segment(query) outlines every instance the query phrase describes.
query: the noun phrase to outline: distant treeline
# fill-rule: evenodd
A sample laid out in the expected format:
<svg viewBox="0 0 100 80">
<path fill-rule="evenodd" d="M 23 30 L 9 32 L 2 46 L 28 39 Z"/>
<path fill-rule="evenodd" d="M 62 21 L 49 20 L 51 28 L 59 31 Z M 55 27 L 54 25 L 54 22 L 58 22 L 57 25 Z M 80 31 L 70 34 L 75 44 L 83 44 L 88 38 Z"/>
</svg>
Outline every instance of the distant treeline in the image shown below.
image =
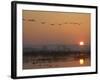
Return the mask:
<svg viewBox="0 0 100 80">
<path fill-rule="evenodd" d="M 68 51 L 72 52 L 75 51 L 75 52 L 79 51 L 83 51 L 87 52 L 90 51 L 90 46 L 88 45 L 81 46 L 77 45 L 66 45 L 68 46 L 64 45 L 43 45 L 41 46 L 36 46 L 24 47 L 23 50 L 25 52 L 30 52 L 34 51 L 32 52 L 37 51 L 50 51 L 48 52 L 53 51 L 63 51 L 67 52 L 65 51 L 70 52 Z"/>
<path fill-rule="evenodd" d="M 23 56 L 45 56 L 43 57 L 47 56 L 45 57 L 50 56 L 48 57 L 53 56 L 64 56 L 75 55 L 79 54 L 88 55 L 86 56 L 90 55 L 90 51 L 86 51 L 88 52 L 84 51 L 80 52 L 82 51 L 23 51 Z"/>
</svg>

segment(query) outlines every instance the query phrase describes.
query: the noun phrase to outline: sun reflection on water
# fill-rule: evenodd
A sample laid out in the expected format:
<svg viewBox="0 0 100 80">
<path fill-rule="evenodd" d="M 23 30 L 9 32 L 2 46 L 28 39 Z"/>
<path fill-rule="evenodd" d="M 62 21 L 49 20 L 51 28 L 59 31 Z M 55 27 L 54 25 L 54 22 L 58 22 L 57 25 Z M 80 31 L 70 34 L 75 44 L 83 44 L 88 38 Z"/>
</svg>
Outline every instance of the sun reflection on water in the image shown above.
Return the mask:
<svg viewBox="0 0 100 80">
<path fill-rule="evenodd" d="M 81 65 L 84 64 L 84 58 L 83 60 L 81 57 L 80 62 Z"/>
</svg>

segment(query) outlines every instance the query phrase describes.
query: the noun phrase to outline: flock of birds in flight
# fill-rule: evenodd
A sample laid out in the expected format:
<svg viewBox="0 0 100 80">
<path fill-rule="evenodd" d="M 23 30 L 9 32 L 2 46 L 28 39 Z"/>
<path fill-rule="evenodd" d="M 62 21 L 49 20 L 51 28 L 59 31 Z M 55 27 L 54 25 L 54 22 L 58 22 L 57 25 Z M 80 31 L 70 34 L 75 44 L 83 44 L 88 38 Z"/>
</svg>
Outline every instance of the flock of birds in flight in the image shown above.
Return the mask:
<svg viewBox="0 0 100 80">
<path fill-rule="evenodd" d="M 60 23 L 58 24 L 57 25 L 70 24 L 79 25 L 81 24 L 77 22 L 63 22 L 65 23 Z M 23 21 L 33 22 L 37 22 L 35 19 L 24 19 L 23 17 Z M 49 24 L 48 23 L 48 22 L 43 21 L 41 22 L 38 23 L 45 24 Z M 50 25 L 54 26 L 55 24 L 56 26 L 56 24 L 52 23 L 49 23 Z"/>
</svg>

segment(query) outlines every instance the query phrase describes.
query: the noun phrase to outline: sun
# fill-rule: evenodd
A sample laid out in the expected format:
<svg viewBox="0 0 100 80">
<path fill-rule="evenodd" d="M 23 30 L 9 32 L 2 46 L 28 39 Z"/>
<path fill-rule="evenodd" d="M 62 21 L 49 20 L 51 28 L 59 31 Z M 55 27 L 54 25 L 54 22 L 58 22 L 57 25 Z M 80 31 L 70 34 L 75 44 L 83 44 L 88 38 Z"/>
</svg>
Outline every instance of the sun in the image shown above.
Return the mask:
<svg viewBox="0 0 100 80">
<path fill-rule="evenodd" d="M 84 45 L 84 42 L 82 41 L 78 43 L 80 44 L 78 45 Z"/>
</svg>

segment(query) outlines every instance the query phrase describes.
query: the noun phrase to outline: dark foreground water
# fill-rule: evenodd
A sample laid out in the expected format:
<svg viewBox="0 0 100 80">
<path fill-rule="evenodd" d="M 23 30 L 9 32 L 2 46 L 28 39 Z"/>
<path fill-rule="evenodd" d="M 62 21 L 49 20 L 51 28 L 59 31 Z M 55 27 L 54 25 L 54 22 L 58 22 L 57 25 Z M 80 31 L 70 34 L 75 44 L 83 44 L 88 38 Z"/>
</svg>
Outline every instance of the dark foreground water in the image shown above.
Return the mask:
<svg viewBox="0 0 100 80">
<path fill-rule="evenodd" d="M 67 53 L 69 52 L 65 53 L 67 52 L 63 53 L 65 52 L 61 53 L 62 52 L 58 53 L 47 53 L 45 54 L 41 53 L 37 53 L 25 54 L 24 52 L 23 57 L 23 69 L 32 69 L 47 68 L 51 68 L 66 67 L 77 67 L 86 66 L 90 66 L 91 64 L 90 65 L 91 62 L 90 57 L 90 53 L 86 52 L 82 53 L 84 52 L 73 52 Z"/>
</svg>

